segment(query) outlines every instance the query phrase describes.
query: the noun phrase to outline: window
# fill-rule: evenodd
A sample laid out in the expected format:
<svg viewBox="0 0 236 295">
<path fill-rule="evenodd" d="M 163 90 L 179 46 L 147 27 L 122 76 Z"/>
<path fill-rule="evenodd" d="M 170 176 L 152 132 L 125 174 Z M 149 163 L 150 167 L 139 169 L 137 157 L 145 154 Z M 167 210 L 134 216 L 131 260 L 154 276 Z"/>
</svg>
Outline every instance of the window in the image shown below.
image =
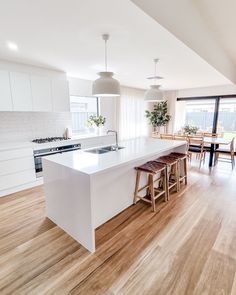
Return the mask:
<svg viewBox="0 0 236 295">
<path fill-rule="evenodd" d="M 81 133 L 85 133 L 89 132 L 89 127 L 87 124 L 88 118 L 92 115 L 98 115 L 99 111 L 98 110 L 98 98 L 94 97 L 71 96 L 70 99 L 70 110 L 72 114 L 72 133 L 75 134 Z"/>
<path fill-rule="evenodd" d="M 236 136 L 236 95 L 224 95 L 220 96 L 216 96 L 197 98 L 177 98 L 176 112 L 175 125 L 176 126 L 175 131 L 179 131 L 184 125 L 193 125 L 198 127 L 200 131 L 203 131 L 217 133 L 226 138 L 231 139 Z"/>
<path fill-rule="evenodd" d="M 231 139 L 236 136 L 236 98 L 226 99 L 228 98 L 224 98 L 220 100 L 219 112 L 217 130 L 218 132 L 223 134 L 224 138 Z"/>
<path fill-rule="evenodd" d="M 195 126 L 199 128 L 199 131 L 208 132 L 212 132 L 215 106 L 215 101 L 213 100 L 203 100 L 205 101 L 199 100 L 196 100 L 192 101 L 186 102 L 185 115 L 185 124 L 187 125 L 191 125 Z"/>
</svg>

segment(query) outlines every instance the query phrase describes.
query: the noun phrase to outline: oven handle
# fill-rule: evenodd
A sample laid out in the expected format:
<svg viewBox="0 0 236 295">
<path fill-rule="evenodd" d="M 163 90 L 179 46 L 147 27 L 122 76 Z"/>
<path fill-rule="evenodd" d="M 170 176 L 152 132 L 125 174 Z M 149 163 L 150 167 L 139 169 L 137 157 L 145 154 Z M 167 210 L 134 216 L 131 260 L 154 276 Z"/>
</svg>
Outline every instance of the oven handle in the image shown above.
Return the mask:
<svg viewBox="0 0 236 295">
<path fill-rule="evenodd" d="M 50 153 L 45 153 L 34 155 L 34 158 L 38 158 L 44 156 L 52 155 L 54 154 L 66 152 L 71 151 L 77 150 L 82 148 L 69 148 L 71 149 L 66 149 L 58 151 L 54 151 Z"/>
</svg>

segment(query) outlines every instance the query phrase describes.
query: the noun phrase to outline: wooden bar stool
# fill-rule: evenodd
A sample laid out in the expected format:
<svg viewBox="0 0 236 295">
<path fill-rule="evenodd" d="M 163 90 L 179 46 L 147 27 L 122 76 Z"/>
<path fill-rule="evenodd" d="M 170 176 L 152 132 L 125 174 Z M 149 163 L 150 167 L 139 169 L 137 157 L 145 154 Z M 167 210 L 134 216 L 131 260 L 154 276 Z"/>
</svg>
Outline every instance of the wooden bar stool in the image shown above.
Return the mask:
<svg viewBox="0 0 236 295">
<path fill-rule="evenodd" d="M 155 160 L 158 163 L 165 164 L 167 167 L 167 191 L 168 201 L 169 199 L 170 189 L 174 187 L 175 187 L 177 192 L 179 191 L 179 183 L 178 178 L 179 180 L 179 175 L 178 160 L 175 158 L 171 157 L 167 155 L 168 156 L 162 156 Z"/>
<path fill-rule="evenodd" d="M 178 183 L 180 189 L 180 185 L 183 180 L 185 181 L 185 185 L 187 185 L 187 165 L 188 155 L 183 153 L 173 152 L 169 154 L 169 156 L 177 159 L 178 161 L 179 179 L 178 177 L 179 185 Z M 183 170 L 183 174 L 182 173 Z M 183 166 L 183 169 L 182 168 Z"/>
<path fill-rule="evenodd" d="M 134 196 L 134 204 L 136 204 L 138 200 L 142 200 L 151 204 L 152 205 L 152 209 L 155 213 L 155 200 L 164 194 L 164 198 L 166 202 L 168 200 L 167 189 L 167 185 L 166 181 L 167 177 L 167 166 L 161 163 L 157 163 L 156 161 L 150 161 L 140 166 L 136 167 L 135 166 L 136 172 L 136 180 Z M 141 173 L 146 173 L 148 179 L 147 184 L 139 188 Z M 137 194 L 140 192 L 145 189 L 146 189 L 146 195 L 142 197 Z M 158 182 L 158 187 L 154 187 L 154 182 Z M 157 174 L 161 174 L 157 177 L 159 178 L 154 179 L 154 178 Z"/>
</svg>

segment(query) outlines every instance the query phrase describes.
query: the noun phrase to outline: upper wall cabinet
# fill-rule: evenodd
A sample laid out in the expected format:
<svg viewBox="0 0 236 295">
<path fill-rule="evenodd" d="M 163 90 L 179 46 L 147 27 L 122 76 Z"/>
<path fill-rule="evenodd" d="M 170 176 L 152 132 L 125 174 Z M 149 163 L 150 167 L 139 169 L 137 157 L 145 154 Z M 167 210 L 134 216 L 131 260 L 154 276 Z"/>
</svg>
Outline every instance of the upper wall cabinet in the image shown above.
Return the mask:
<svg viewBox="0 0 236 295">
<path fill-rule="evenodd" d="M 69 92 L 68 81 L 64 78 L 57 78 L 56 75 L 52 77 L 46 75 L 17 72 L 9 72 L 4 70 L 0 70 L 0 111 L 28 111 L 51 112 L 66 112 L 70 111 Z"/>
<path fill-rule="evenodd" d="M 32 99 L 30 81 L 29 75 L 27 74 L 15 72 L 11 72 L 10 75 L 11 89 L 12 93 L 13 109 L 15 111 L 31 111 L 33 110 L 32 103 Z"/>
<path fill-rule="evenodd" d="M 43 111 L 48 112 L 53 111 L 52 99 L 51 90 L 51 81 L 50 79 L 46 77 L 36 76 L 31 76 L 31 85 L 33 104 L 33 110 L 36 111 Z"/>
<path fill-rule="evenodd" d="M 69 98 L 69 91 L 68 82 L 67 80 L 57 79 L 52 79 L 52 92 L 53 110 L 55 112 L 61 112 L 70 111 Z"/>
<path fill-rule="evenodd" d="M 10 81 L 9 77 L 9 73 L 6 71 L 0 70 L 0 111 L 12 111 L 13 109 L 11 94 Z"/>
</svg>

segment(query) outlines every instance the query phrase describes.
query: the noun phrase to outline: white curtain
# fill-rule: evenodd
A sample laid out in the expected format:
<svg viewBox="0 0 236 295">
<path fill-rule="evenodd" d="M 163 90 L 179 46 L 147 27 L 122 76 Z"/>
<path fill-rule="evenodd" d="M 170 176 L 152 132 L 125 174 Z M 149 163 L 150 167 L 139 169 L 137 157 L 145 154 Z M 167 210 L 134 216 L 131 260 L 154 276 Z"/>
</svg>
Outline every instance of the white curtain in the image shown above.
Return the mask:
<svg viewBox="0 0 236 295">
<path fill-rule="evenodd" d="M 121 87 L 121 95 L 118 99 L 118 116 L 119 136 L 121 140 L 129 139 L 142 136 L 148 136 L 148 125 L 147 120 L 145 117 L 145 111 L 148 107 L 147 103 L 144 100 L 144 91 L 142 90 L 126 87 Z"/>
</svg>

